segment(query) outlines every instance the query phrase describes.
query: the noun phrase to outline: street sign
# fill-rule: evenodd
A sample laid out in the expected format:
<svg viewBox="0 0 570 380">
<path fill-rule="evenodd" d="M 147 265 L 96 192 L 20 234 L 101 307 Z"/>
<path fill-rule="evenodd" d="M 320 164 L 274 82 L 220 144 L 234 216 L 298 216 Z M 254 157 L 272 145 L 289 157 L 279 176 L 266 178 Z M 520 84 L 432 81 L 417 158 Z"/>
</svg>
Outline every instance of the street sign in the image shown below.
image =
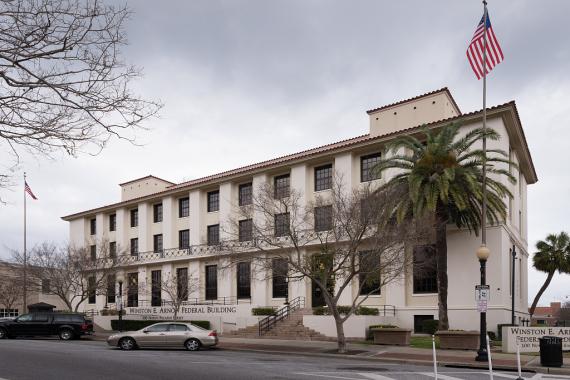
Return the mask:
<svg viewBox="0 0 570 380">
<path fill-rule="evenodd" d="M 478 312 L 482 313 L 486 313 L 488 308 L 488 304 L 486 300 L 478 300 L 477 303 L 477 308 Z"/>
<path fill-rule="evenodd" d="M 475 294 L 475 298 L 477 302 L 482 301 L 488 302 L 490 299 L 490 286 L 488 285 L 476 285 L 475 290 L 476 290 Z"/>
</svg>

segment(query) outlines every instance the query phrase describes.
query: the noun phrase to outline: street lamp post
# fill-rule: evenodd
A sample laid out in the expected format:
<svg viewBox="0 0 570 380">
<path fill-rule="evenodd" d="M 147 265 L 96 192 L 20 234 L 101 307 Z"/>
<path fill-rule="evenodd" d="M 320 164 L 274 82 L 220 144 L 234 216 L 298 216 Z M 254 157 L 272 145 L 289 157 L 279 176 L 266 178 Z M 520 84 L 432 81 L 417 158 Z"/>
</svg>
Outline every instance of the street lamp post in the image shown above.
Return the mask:
<svg viewBox="0 0 570 380">
<path fill-rule="evenodd" d="M 514 244 L 511 250 L 512 260 L 511 282 L 511 299 L 512 303 L 511 318 L 511 324 L 515 326 L 515 277 L 516 251 L 516 247 Z"/>
<path fill-rule="evenodd" d="M 123 331 L 123 322 L 122 318 L 123 312 L 123 299 L 122 297 L 123 293 L 122 288 L 124 279 L 122 274 L 117 275 L 117 280 L 119 287 L 119 294 L 117 299 L 118 303 L 118 309 L 119 314 L 118 319 L 118 327 L 119 331 Z"/>
<path fill-rule="evenodd" d="M 486 312 L 482 311 L 480 314 L 480 342 L 479 349 L 477 353 L 476 361 L 488 361 L 488 354 L 486 346 L 487 332 L 486 316 Z M 490 254 L 490 250 L 485 245 L 481 245 L 476 252 L 477 257 L 480 263 L 480 285 L 486 285 L 486 263 L 488 259 Z"/>
</svg>

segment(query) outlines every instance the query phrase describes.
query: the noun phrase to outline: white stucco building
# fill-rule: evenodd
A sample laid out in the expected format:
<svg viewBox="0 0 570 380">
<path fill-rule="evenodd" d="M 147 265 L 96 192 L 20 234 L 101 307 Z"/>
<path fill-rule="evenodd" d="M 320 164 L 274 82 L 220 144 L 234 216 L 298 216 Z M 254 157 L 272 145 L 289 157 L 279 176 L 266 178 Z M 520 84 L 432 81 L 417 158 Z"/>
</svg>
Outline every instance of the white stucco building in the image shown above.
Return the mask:
<svg viewBox="0 0 570 380">
<path fill-rule="evenodd" d="M 76 246 L 108 244 L 111 252 L 124 252 L 128 257 L 121 266 L 126 286 L 136 290 L 129 293 L 125 306 L 152 307 L 168 297 L 164 292 L 152 291 L 152 283 L 168 273 L 193 274 L 199 279 L 199 287 L 188 295 L 194 304 L 209 300 L 236 306 L 230 313 L 212 310 L 209 317 L 205 309 L 199 319 L 210 318 L 219 329 L 250 324 L 250 308 L 254 306 L 281 306 L 287 291 L 289 299 L 304 296 L 309 307 L 320 301 L 314 297 L 311 281 L 284 284 L 280 279 L 260 281 L 250 278 L 247 265 L 230 273 L 217 271 L 219 256 L 209 249 L 217 240 L 226 238 L 220 224 L 229 219 L 235 206 L 247 201 L 260 185 L 267 182 L 289 186 L 302 193 L 307 203 L 314 199 L 316 190 L 315 177 L 339 172 L 354 187 L 369 181 L 383 183 L 387 178 L 373 179 L 367 169 L 383 154 L 386 143 L 402 135 L 418 133 L 422 124 L 435 129 L 452 121 L 459 122 L 465 131 L 482 125 L 482 112 L 462 113 L 448 90 L 443 89 L 368 111 L 370 122 L 369 134 L 187 182 L 177 184 L 152 176 L 137 179 L 121 184 L 121 200 L 116 203 L 62 217 L 70 223 L 70 242 Z M 511 297 L 515 298 L 517 319 L 527 316 L 527 186 L 536 182 L 537 178 L 515 103 L 510 102 L 487 109 L 488 127 L 496 130 L 501 136 L 500 141 L 488 142 L 488 148 L 502 148 L 519 167 L 510 169 L 518 179 L 517 185 L 507 183 L 514 196 L 508 205 L 508 218 L 503 224 L 489 227 L 487 239 L 491 254 L 487 266 L 487 282 L 492 289 L 487 318 L 489 330 L 496 330 L 497 323 L 510 323 Z M 451 329 L 478 329 L 479 318 L 474 297 L 474 286 L 479 283 L 479 265 L 475 253 L 480 244 L 480 237 L 450 226 L 448 230 L 449 317 Z M 412 271 L 401 281 L 387 286 L 367 301 L 367 305 L 382 308 L 386 305 L 395 309 L 395 316 L 389 317 L 390 322 L 412 328 L 425 318 L 437 318 L 437 296 L 434 278 L 416 278 Z M 515 289 L 512 295 L 510 284 L 512 270 L 509 249 L 514 244 L 519 254 L 515 266 Z M 115 298 L 101 295 L 84 307 L 99 310 Z"/>
</svg>

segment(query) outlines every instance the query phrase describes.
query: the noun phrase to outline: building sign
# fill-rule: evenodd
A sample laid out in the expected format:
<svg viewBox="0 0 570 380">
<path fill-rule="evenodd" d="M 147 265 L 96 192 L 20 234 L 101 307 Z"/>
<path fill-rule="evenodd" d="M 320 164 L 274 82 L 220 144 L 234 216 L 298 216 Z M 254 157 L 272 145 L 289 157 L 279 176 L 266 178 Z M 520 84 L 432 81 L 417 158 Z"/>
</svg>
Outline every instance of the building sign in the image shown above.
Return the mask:
<svg viewBox="0 0 570 380">
<path fill-rule="evenodd" d="M 180 317 L 184 316 L 201 315 L 218 316 L 220 315 L 237 314 L 237 306 L 200 305 L 196 305 L 194 306 L 182 306 L 179 308 L 178 315 Z M 131 315 L 150 316 L 150 315 L 166 317 L 174 315 L 174 307 L 163 306 L 161 307 L 128 307 L 126 310 L 127 315 Z"/>
<path fill-rule="evenodd" d="M 507 352 L 511 353 L 516 352 L 516 345 L 519 345 L 520 352 L 539 352 L 539 339 L 545 336 L 552 336 L 562 338 L 563 350 L 570 350 L 570 327 L 528 327 L 506 326 L 503 327 L 502 340 L 502 346 L 503 352 Z"/>
</svg>

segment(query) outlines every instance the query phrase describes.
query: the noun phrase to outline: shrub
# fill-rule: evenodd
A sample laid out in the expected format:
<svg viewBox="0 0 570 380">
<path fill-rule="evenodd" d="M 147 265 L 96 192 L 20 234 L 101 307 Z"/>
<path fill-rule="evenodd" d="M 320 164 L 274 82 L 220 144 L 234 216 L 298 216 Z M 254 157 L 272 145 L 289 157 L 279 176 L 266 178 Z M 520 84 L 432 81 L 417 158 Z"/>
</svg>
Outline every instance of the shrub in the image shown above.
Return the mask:
<svg viewBox="0 0 570 380">
<path fill-rule="evenodd" d="M 251 309 L 252 315 L 257 316 L 265 316 L 274 315 L 275 313 L 275 309 L 272 307 L 256 307 L 258 308 L 253 308 Z"/>
<path fill-rule="evenodd" d="M 435 320 L 431 319 L 433 320 L 426 320 L 421 323 L 422 332 L 427 334 L 434 335 L 435 333 L 438 329 L 438 325 L 439 321 Z"/>
<path fill-rule="evenodd" d="M 363 306 L 360 306 L 355 310 L 354 315 L 378 315 L 380 311 L 376 308 Z M 327 306 L 321 306 L 317 307 L 313 307 L 313 315 L 331 315 L 331 314 Z M 338 306 L 337 308 L 340 314 L 345 315 L 350 312 L 351 306 Z"/>
<path fill-rule="evenodd" d="M 157 320 L 123 320 L 123 330 L 128 331 L 132 331 L 139 330 L 156 323 L 161 322 L 176 322 L 191 323 L 195 325 L 206 329 L 210 329 L 210 322 L 202 320 L 192 321 L 179 321 Z M 113 330 L 119 330 L 119 320 L 115 319 L 111 321 L 111 326 Z"/>
<path fill-rule="evenodd" d="M 375 329 L 392 328 L 397 328 L 399 327 L 395 325 L 385 324 L 379 324 L 375 325 L 371 325 L 370 324 L 369 329 Z"/>
<path fill-rule="evenodd" d="M 491 331 L 488 332 L 488 333 L 490 340 L 494 340 L 493 341 L 497 340 L 497 334 L 495 332 Z"/>
<path fill-rule="evenodd" d="M 324 306 L 320 306 L 318 307 L 313 307 L 313 315 L 327 315 L 327 311 L 328 311 Z"/>
<path fill-rule="evenodd" d="M 119 311 L 115 309 L 104 309 L 100 310 L 100 315 L 103 316 L 117 316 L 119 315 Z M 126 315 L 126 310 L 122 310 L 122 315 Z"/>
<path fill-rule="evenodd" d="M 356 315 L 373 315 L 375 316 L 379 314 L 379 310 L 377 308 L 373 308 L 364 306 L 360 306 L 356 311 Z"/>
</svg>

